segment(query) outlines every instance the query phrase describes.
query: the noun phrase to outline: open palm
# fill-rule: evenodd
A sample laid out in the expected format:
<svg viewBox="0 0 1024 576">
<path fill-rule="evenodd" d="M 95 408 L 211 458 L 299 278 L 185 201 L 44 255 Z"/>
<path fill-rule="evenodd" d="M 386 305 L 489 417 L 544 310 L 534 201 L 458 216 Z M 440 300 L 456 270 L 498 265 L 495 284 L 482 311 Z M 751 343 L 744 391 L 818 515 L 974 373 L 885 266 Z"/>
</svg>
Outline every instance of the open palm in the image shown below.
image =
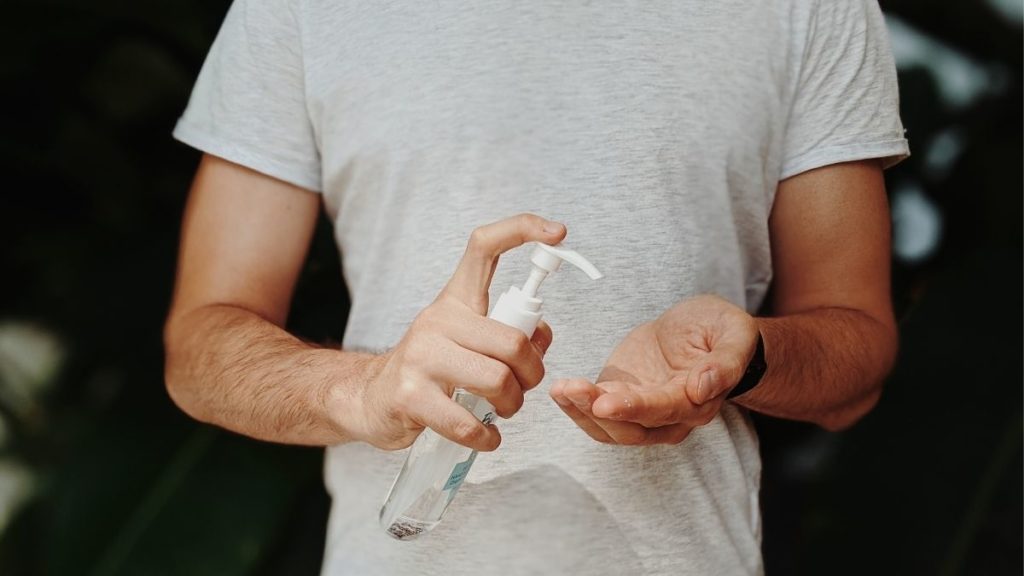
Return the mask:
<svg viewBox="0 0 1024 576">
<path fill-rule="evenodd" d="M 631 331 L 613 351 L 595 384 L 583 379 L 558 380 L 551 388 L 551 395 L 567 414 L 585 431 L 599 441 L 627 444 L 676 443 L 682 441 L 694 427 L 705 424 L 715 417 L 726 393 L 738 382 L 753 353 L 757 338 L 756 323 L 746 312 L 725 300 L 714 296 L 700 296 L 679 303 L 652 322 L 641 324 Z"/>
</svg>

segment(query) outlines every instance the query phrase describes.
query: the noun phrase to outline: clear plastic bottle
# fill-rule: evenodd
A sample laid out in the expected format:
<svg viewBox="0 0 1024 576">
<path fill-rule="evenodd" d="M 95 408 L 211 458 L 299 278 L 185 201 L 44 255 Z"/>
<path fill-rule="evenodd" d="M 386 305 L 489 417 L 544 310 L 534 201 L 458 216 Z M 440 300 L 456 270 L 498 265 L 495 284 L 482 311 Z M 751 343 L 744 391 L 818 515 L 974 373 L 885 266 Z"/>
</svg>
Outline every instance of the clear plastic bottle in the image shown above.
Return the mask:
<svg viewBox="0 0 1024 576">
<path fill-rule="evenodd" d="M 432 430 L 425 429 L 411 447 L 409 455 L 391 490 L 380 514 L 381 523 L 390 535 L 400 540 L 408 540 L 434 528 L 440 521 L 449 504 L 455 496 L 477 456 L 477 451 L 447 440 Z M 462 390 L 457 390 L 453 399 L 472 413 L 487 425 L 493 420 L 494 414 L 490 402 Z"/>
<path fill-rule="evenodd" d="M 387 533 L 399 540 L 410 540 L 434 528 L 439 522 L 460 488 L 477 456 L 477 451 L 448 440 L 430 429 L 425 429 L 413 444 L 403 467 L 396 479 L 380 512 L 380 523 Z M 603 276 L 591 263 L 577 253 L 562 246 L 538 244 L 531 255 L 533 269 L 522 290 L 513 286 L 498 299 L 489 317 L 519 329 L 530 338 L 540 320 L 541 299 L 535 295 L 547 275 L 557 270 L 564 259 L 580 268 L 593 280 Z M 493 406 L 486 400 L 458 388 L 452 398 L 483 422 L 488 425 L 494 418 Z"/>
</svg>

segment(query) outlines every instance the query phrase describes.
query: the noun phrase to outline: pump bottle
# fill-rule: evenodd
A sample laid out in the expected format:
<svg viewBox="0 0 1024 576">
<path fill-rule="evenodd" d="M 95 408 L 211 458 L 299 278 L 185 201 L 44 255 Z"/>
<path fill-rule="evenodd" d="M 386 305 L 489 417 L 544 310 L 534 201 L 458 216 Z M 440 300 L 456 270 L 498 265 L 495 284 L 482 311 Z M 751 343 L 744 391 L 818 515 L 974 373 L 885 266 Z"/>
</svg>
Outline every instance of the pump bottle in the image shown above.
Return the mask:
<svg viewBox="0 0 1024 576">
<path fill-rule="evenodd" d="M 429 428 L 424 430 L 413 444 L 403 467 L 396 479 L 380 512 L 380 523 L 387 533 L 399 540 L 410 540 L 432 529 L 438 524 L 466 477 L 477 455 L 477 451 L 446 439 Z M 578 253 L 560 244 L 556 246 L 537 244 L 531 255 L 532 271 L 522 289 L 513 286 L 500 296 L 489 315 L 493 319 L 518 329 L 531 337 L 541 318 L 540 310 L 543 300 L 536 296 L 540 285 L 547 276 L 556 271 L 564 259 L 582 270 L 593 280 L 603 276 L 593 265 Z M 485 424 L 489 424 L 494 418 L 493 406 L 485 399 L 456 388 L 452 398 Z"/>
</svg>

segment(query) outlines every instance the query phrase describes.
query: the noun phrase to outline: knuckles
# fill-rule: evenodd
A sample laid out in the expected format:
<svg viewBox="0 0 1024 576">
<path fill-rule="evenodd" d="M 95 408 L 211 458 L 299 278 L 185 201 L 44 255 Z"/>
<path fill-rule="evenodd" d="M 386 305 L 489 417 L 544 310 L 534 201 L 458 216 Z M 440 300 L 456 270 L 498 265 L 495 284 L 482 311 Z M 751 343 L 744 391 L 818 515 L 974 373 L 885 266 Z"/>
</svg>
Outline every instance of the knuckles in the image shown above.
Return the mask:
<svg viewBox="0 0 1024 576">
<path fill-rule="evenodd" d="M 449 325 L 453 316 L 459 313 L 458 307 L 461 303 L 443 290 L 432 303 L 420 311 L 408 329 L 407 334 L 441 333 L 445 331 L 445 327 Z"/>
<path fill-rule="evenodd" d="M 497 396 L 508 396 L 520 391 L 518 383 L 515 379 L 513 372 L 508 366 L 498 363 L 494 369 L 494 373 L 490 378 L 491 386 Z"/>
<path fill-rule="evenodd" d="M 455 438 L 459 439 L 460 442 L 465 444 L 476 445 L 486 437 L 486 430 L 482 424 L 476 421 L 460 420 L 453 424 L 451 432 Z"/>
<path fill-rule="evenodd" d="M 522 406 L 524 402 L 523 392 L 512 371 L 505 364 L 499 364 L 490 380 L 491 398 L 499 417 L 508 418 L 515 414 Z"/>
<path fill-rule="evenodd" d="M 490 246 L 494 243 L 491 231 L 485 226 L 481 226 L 474 229 L 470 234 L 467 246 L 467 252 L 474 256 L 487 258 L 491 256 L 491 250 Z"/>
<path fill-rule="evenodd" d="M 542 381 L 545 374 L 546 370 L 542 362 L 538 361 L 535 369 L 536 375 L 530 378 L 528 382 L 524 383 L 524 389 L 529 390 L 535 388 Z"/>
<path fill-rule="evenodd" d="M 394 388 L 393 392 L 394 406 L 400 414 L 392 413 L 387 416 L 394 418 L 402 416 L 408 413 L 417 406 L 419 399 L 420 391 L 413 378 L 407 377 L 403 377 Z"/>
<path fill-rule="evenodd" d="M 515 331 L 506 337 L 503 343 L 505 354 L 509 362 L 516 366 L 516 372 L 522 376 L 522 380 L 519 382 L 524 390 L 529 390 L 537 386 L 544 377 L 545 369 L 538 352 L 530 338 L 520 331 Z"/>
<path fill-rule="evenodd" d="M 436 300 L 434 304 L 429 305 L 421 310 L 410 327 L 408 332 L 416 332 L 425 329 L 434 325 L 443 307 L 443 303 Z"/>
<path fill-rule="evenodd" d="M 521 409 L 524 403 L 524 397 L 520 395 L 510 398 L 500 406 L 496 404 L 494 405 L 496 414 L 502 418 L 506 419 L 510 418 Z"/>
<path fill-rule="evenodd" d="M 415 410 L 422 393 L 422 384 L 434 371 L 431 367 L 439 363 L 438 352 L 447 327 L 465 312 L 463 302 L 447 297 L 443 291 L 433 303 L 422 309 L 409 327 L 401 345 L 395 350 L 392 397 L 388 417 L 404 419 L 405 415 Z M 483 371 L 478 390 L 494 404 L 496 413 L 503 418 L 510 418 L 524 405 L 524 392 L 537 386 L 544 378 L 545 370 L 541 356 L 530 337 L 520 331 L 509 328 L 502 332 L 487 337 L 497 338 L 497 347 L 505 361 L 494 362 Z M 480 227 L 471 232 L 469 250 L 486 254 L 493 240 L 493 231 Z M 412 440 L 388 441 L 388 445 L 398 449 Z M 481 430 L 467 426 L 465 433 L 480 434 Z M 480 366 L 466 367 L 479 374 Z"/>
<path fill-rule="evenodd" d="M 518 360 L 523 360 L 529 357 L 534 350 L 530 339 L 522 332 L 515 330 L 506 338 L 505 346 L 508 351 L 509 356 Z"/>
</svg>

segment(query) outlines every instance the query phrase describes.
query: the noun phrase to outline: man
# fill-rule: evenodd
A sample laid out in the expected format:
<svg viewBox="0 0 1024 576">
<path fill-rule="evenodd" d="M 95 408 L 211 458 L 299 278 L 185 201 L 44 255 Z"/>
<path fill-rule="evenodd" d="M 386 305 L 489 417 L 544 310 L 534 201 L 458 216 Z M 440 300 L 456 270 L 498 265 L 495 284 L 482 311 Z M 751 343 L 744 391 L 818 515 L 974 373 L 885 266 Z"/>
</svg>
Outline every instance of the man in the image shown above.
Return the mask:
<svg viewBox="0 0 1024 576">
<path fill-rule="evenodd" d="M 759 455 L 748 409 L 842 430 L 871 409 L 896 352 L 896 332 L 889 299 L 889 222 L 881 170 L 908 154 L 899 118 L 894 68 L 880 11 L 873 0 L 732 2 L 552 3 L 529 1 L 346 3 L 305 0 L 236 0 L 209 55 L 175 137 L 204 151 L 185 215 L 175 299 L 166 328 L 168 391 L 181 408 L 197 419 L 268 441 L 328 446 L 324 476 L 333 501 L 323 574 L 760 574 Z M 409 445 L 425 427 L 483 452 L 444 521 L 431 533 L 413 542 L 392 541 L 377 524 L 377 513 Z M 334 223 L 352 306 L 341 351 L 305 344 L 282 330 L 321 201 Z M 546 321 L 531 340 L 486 317 L 490 285 L 499 291 L 526 278 L 526 255 L 497 256 L 526 242 L 556 243 L 564 239 L 606 273 L 593 284 L 566 270 L 544 285 Z M 447 398 L 456 386 L 486 396 L 507 421 L 485 427 Z M 772 285 L 771 316 L 754 318 Z"/>
</svg>

